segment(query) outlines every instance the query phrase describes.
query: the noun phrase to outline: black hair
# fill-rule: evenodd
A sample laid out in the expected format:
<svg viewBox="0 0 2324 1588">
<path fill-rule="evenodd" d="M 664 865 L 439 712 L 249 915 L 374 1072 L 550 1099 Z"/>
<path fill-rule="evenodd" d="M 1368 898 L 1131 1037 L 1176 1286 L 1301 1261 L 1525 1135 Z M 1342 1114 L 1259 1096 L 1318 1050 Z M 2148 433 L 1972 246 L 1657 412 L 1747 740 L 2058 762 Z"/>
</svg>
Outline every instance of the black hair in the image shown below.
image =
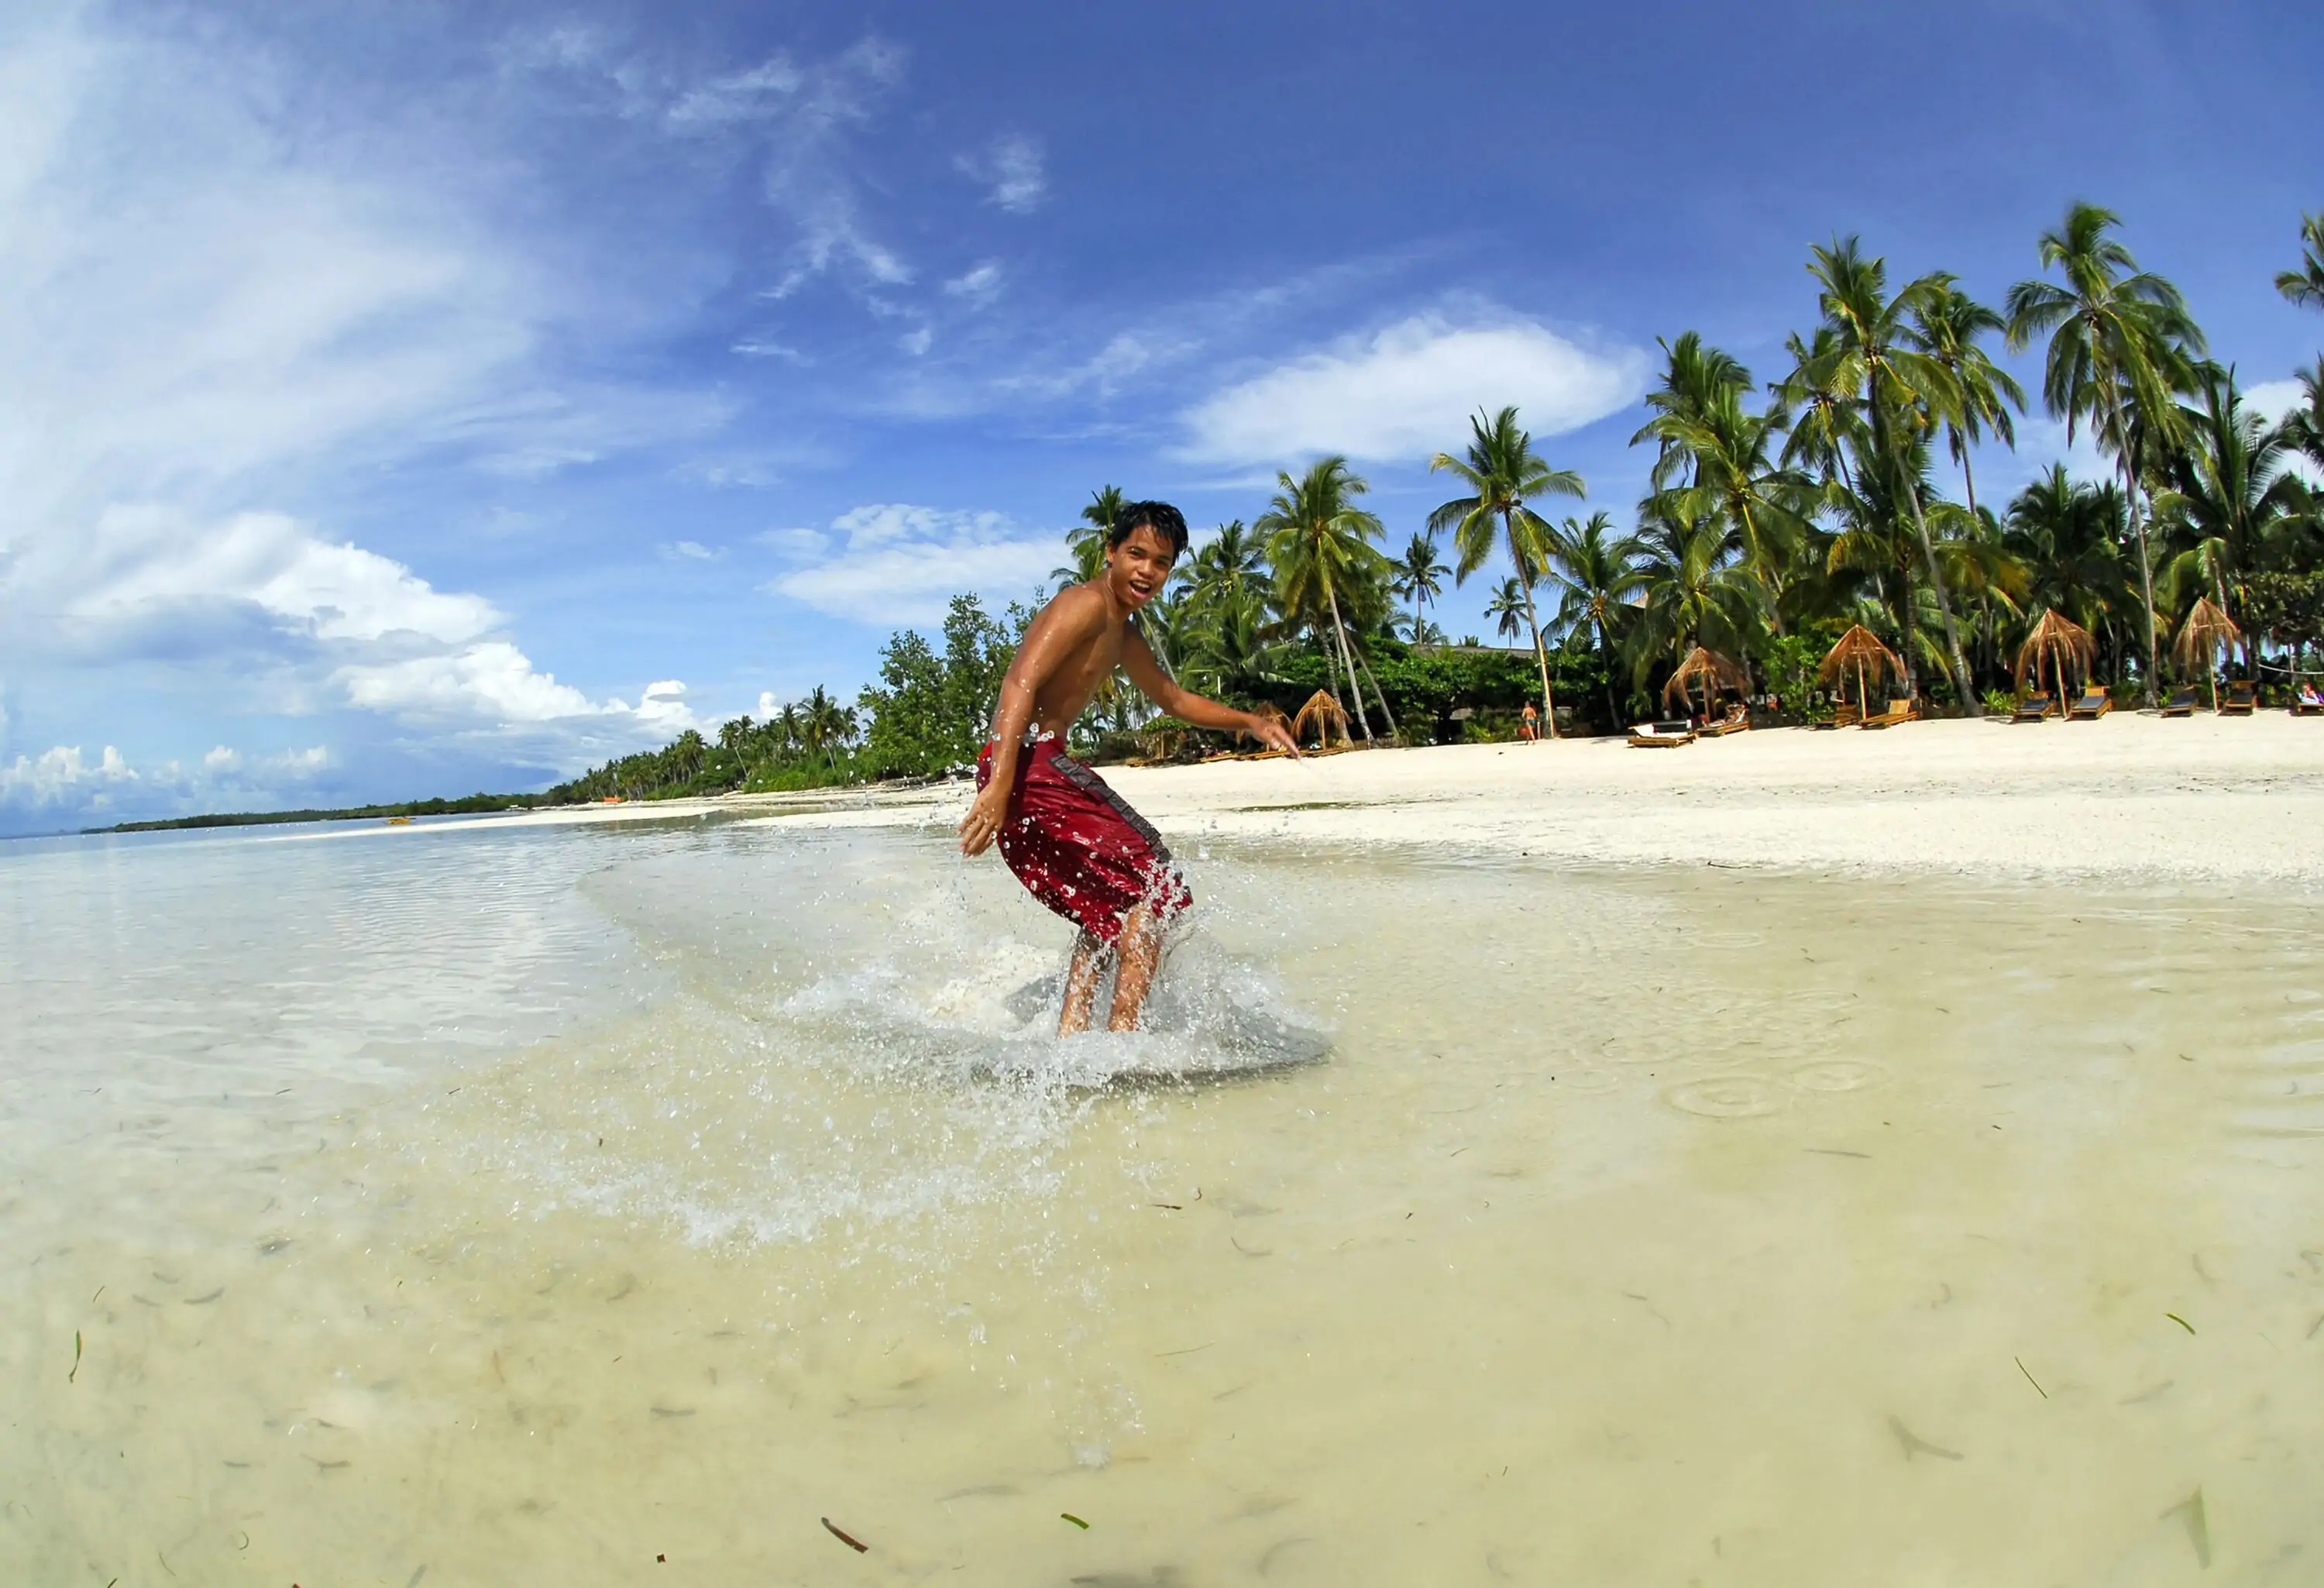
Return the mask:
<svg viewBox="0 0 2324 1588">
<path fill-rule="evenodd" d="M 1149 528 L 1170 543 L 1174 562 L 1185 553 L 1189 539 L 1188 528 L 1180 511 L 1166 502 L 1148 501 L 1128 503 L 1118 512 L 1107 534 L 1108 548 L 1120 547 L 1139 527 Z"/>
</svg>

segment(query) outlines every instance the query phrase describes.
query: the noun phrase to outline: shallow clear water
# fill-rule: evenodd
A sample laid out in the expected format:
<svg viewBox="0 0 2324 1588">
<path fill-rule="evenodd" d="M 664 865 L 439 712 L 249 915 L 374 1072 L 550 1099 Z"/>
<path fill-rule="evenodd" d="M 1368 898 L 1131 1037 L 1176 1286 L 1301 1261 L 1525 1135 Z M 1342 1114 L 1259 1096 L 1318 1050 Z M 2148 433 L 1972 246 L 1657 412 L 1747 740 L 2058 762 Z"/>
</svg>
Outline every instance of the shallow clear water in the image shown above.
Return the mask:
<svg viewBox="0 0 2324 1588">
<path fill-rule="evenodd" d="M 1153 1034 L 1055 1043 L 1040 1001 L 1068 936 L 991 864 L 961 863 L 937 835 L 685 825 L 0 845 L 0 1257 L 12 1279 L 0 1325 L 0 1579 L 12 1582 L 653 1583 L 2308 1583 L 2324 1560 L 2324 983 L 2317 900 L 1777 877 L 1729 870 L 1582 873 L 1390 855 L 1220 850 L 1193 860 L 1204 910 L 1171 963 Z"/>
</svg>

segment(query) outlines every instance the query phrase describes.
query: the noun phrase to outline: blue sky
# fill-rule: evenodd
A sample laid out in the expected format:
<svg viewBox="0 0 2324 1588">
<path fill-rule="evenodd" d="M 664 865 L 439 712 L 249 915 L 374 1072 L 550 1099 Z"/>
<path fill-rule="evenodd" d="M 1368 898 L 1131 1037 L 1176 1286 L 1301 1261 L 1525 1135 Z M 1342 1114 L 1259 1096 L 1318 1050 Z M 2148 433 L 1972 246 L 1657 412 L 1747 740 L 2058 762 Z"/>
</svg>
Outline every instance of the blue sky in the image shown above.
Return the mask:
<svg viewBox="0 0 2324 1588">
<path fill-rule="evenodd" d="M 1275 470 L 1328 450 L 1353 454 L 1398 549 L 1443 493 L 1424 466 L 1477 406 L 1517 402 L 1551 460 L 1585 474 L 1592 504 L 1628 514 L 1647 460 L 1627 448 L 1657 337 L 1694 328 L 1768 375 L 1785 332 L 1812 321 L 1808 244 L 1854 231 L 1901 276 L 1941 266 L 1989 302 L 2035 268 L 2034 239 L 2077 196 L 2117 208 L 2140 261 L 2180 282 L 2221 356 L 2273 401 L 2324 333 L 2271 289 L 2324 184 L 2312 117 L 2324 18 L 2312 5 L 2080 5 L 1097 6 L 364 5 L 179 7 L 17 2 L 0 23 L 0 834 L 177 812 L 537 787 L 587 763 L 823 684 L 852 695 L 894 624 L 928 622 L 956 587 L 1022 596 L 1062 557 L 1061 532 L 1099 484 L 1177 500 L 1199 527 L 1259 511 Z M 1996 494 L 2063 452 L 2039 418 L 1978 470 Z M 1453 632 L 1482 629 L 1483 576 L 1445 603 Z"/>
</svg>

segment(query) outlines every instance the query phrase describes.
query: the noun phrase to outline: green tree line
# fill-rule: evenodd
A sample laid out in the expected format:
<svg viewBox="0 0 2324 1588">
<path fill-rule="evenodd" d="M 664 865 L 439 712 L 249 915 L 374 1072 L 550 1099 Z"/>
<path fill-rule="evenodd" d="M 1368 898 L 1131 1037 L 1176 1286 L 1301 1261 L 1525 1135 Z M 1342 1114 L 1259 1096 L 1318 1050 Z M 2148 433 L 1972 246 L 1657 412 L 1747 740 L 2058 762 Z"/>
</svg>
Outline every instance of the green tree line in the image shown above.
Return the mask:
<svg viewBox="0 0 2324 1588">
<path fill-rule="evenodd" d="M 1428 460 L 1454 491 L 1393 556 L 1364 479 L 1340 456 L 1280 473 L 1265 505 L 1205 536 L 1139 621 L 1162 665 L 1189 687 L 1245 706 L 1296 707 L 1320 688 L 1364 741 L 1426 743 L 1494 730 L 1529 698 L 1606 726 L 1649 706 L 1663 679 L 1696 645 L 1737 660 L 1761 690 L 1803 704 L 1822 651 L 1851 623 L 1864 623 L 1897 650 L 1914 694 L 1972 715 L 2010 682 L 2017 642 L 2053 607 L 2092 632 L 2104 679 L 2152 698 L 2170 667 L 2168 641 L 2202 596 L 2242 625 L 2242 666 L 2298 666 L 2324 638 L 2324 501 L 2301 470 L 2324 471 L 2324 356 L 2299 375 L 2303 400 L 2274 423 L 2247 407 L 2236 369 L 2218 364 L 2177 288 L 2137 265 L 2112 212 L 2079 202 L 2035 242 L 2037 272 L 1987 306 L 1940 270 L 1900 282 L 1852 236 L 1812 248 L 1806 264 L 1813 319 L 1786 338 L 1783 365 L 1766 381 L 1692 330 L 1668 340 L 1633 446 L 1654 448 L 1647 489 L 1624 526 L 1607 512 L 1552 517 L 1552 503 L 1586 494 L 1582 475 L 1543 458 L 1514 408 L 1479 411 L 1464 441 Z M 933 641 L 905 631 L 883 648 L 879 680 L 844 706 L 820 689 L 764 722 L 737 717 L 711 743 L 690 731 L 662 750 L 620 759 L 549 792 L 558 799 L 631 798 L 943 774 L 972 764 L 1028 608 L 994 617 L 962 596 Z M 2076 480 L 2058 463 L 1998 507 L 1978 500 L 1973 457 L 1981 445 L 2015 448 L 2019 420 L 2037 404 L 2073 441 L 2086 436 L 2109 466 L 2101 480 Z M 1153 748 L 1162 741 L 1136 693 L 1114 679 L 1074 731 L 1084 745 Z M 1486 614 L 1507 648 L 1450 642 L 1430 611 L 1447 588 L 1490 570 Z M 1110 485 L 1093 494 L 1055 577 L 1060 585 L 1095 577 L 1124 494 Z M 2301 225 L 2301 263 L 2274 282 L 2290 301 L 2324 309 L 2324 216 Z M 2042 380 L 2030 396 L 1996 359 L 1999 348 L 2039 353 Z"/>
</svg>

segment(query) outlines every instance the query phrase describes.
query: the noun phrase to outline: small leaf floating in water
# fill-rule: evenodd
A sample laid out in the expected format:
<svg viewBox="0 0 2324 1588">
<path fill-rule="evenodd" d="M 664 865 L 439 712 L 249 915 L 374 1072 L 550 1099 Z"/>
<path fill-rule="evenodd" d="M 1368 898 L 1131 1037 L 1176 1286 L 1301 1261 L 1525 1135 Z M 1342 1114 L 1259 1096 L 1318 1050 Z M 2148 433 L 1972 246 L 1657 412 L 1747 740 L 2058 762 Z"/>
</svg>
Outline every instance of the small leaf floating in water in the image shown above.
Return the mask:
<svg viewBox="0 0 2324 1588">
<path fill-rule="evenodd" d="M 2161 1513 L 2161 1519 L 2166 1519 L 2175 1513 L 2183 1514 L 2187 1530 L 2200 1567 L 2208 1570 L 2211 1555 L 2205 1503 L 2200 1485 L 2188 1499 Z"/>
<path fill-rule="evenodd" d="M 2173 1313 L 2166 1312 L 2164 1316 L 2178 1325 L 2192 1336 L 2196 1333 L 2191 1325 L 2183 1318 Z"/>
<path fill-rule="evenodd" d="M 868 1553 L 869 1546 L 860 1541 L 833 1523 L 828 1518 L 820 1518 L 821 1524 L 835 1537 L 860 1554 Z"/>
<path fill-rule="evenodd" d="M 1060 1512 L 1061 1519 L 1072 1524 L 1082 1530 L 1089 1530 L 1090 1523 L 1071 1513 Z"/>
</svg>

